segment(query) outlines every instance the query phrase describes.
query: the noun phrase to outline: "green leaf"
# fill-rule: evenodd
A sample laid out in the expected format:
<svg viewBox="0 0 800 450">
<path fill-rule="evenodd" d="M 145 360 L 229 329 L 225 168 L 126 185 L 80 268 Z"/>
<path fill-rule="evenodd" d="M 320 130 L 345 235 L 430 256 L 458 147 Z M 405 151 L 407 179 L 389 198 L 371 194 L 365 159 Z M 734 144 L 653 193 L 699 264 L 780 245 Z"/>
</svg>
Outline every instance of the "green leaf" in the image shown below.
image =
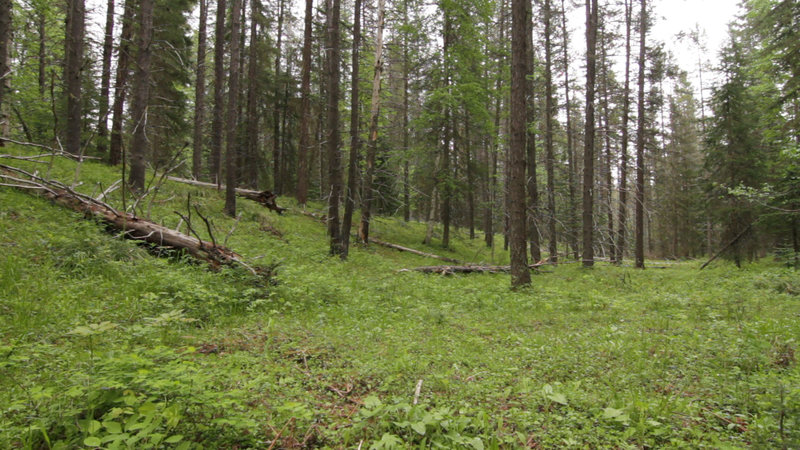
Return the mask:
<svg viewBox="0 0 800 450">
<path fill-rule="evenodd" d="M 410 425 L 412 429 L 421 435 L 425 435 L 426 433 L 426 426 L 424 422 L 415 422 Z"/>
<path fill-rule="evenodd" d="M 553 393 L 547 396 L 548 399 L 556 403 L 558 403 L 562 405 L 567 405 L 567 400 L 564 394 L 560 393 Z"/>
<path fill-rule="evenodd" d="M 623 414 L 623 411 L 615 408 L 608 407 L 604 409 L 602 418 L 607 419 L 613 419 L 618 417 Z"/>
<path fill-rule="evenodd" d="M 469 442 L 470 445 L 476 450 L 484 450 L 484 445 L 481 439 L 477 437 L 473 437 Z"/>
<path fill-rule="evenodd" d="M 120 423 L 111 421 L 105 421 L 107 422 L 103 422 L 103 425 L 110 434 L 118 434 L 122 432 L 122 427 Z"/>
<path fill-rule="evenodd" d="M 183 438 L 183 436 L 181 435 L 173 435 L 164 440 L 164 443 L 172 444 L 180 442 Z"/>
<path fill-rule="evenodd" d="M 99 447 L 102 443 L 101 439 L 99 437 L 91 436 L 84 439 L 84 445 L 88 446 L 89 447 Z"/>
</svg>

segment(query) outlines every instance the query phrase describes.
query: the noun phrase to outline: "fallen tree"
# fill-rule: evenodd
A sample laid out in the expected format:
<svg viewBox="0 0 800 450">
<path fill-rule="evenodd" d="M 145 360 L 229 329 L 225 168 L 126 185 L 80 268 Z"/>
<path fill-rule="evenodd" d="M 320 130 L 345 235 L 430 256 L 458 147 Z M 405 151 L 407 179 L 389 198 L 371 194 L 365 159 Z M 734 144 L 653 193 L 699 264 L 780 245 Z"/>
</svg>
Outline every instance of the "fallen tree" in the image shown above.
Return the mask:
<svg viewBox="0 0 800 450">
<path fill-rule="evenodd" d="M 235 191 L 238 196 L 254 201 L 269 209 L 281 214 L 287 209 L 277 205 L 276 201 L 277 195 L 268 190 L 262 191 L 253 190 L 240 188 L 236 188 Z M 225 189 L 225 185 L 217 185 L 217 184 L 182 178 L 169 176 L 169 180 L 194 186 L 217 189 Z"/>
<path fill-rule="evenodd" d="M 478 265 L 469 264 L 471 265 L 453 265 L 431 266 L 423 266 L 411 269 L 401 269 L 400 272 L 410 272 L 414 271 L 431 274 L 435 274 L 450 275 L 458 273 L 506 273 L 510 272 L 510 266 Z M 535 264 L 527 266 L 532 270 L 547 264 L 546 262 L 542 261 Z"/>
<path fill-rule="evenodd" d="M 382 246 L 400 251 L 407 252 L 421 256 L 453 263 L 457 264 L 461 264 L 461 261 L 451 258 L 445 257 L 438 255 L 417 250 L 410 248 L 387 242 L 382 241 L 374 238 L 369 238 L 369 242 Z M 462 267 L 468 267 L 467 265 Z"/>
<path fill-rule="evenodd" d="M 115 230 L 123 233 L 126 238 L 183 251 L 195 258 L 208 264 L 215 269 L 225 265 L 242 265 L 255 274 L 264 273 L 264 269 L 255 270 L 248 265 L 240 255 L 225 247 L 180 232 L 141 218 L 129 213 L 119 211 L 102 201 L 80 193 L 57 181 L 45 179 L 21 169 L 0 164 L 0 186 L 12 187 L 30 192 L 34 191 L 57 204 L 68 208 L 100 221 Z"/>
</svg>

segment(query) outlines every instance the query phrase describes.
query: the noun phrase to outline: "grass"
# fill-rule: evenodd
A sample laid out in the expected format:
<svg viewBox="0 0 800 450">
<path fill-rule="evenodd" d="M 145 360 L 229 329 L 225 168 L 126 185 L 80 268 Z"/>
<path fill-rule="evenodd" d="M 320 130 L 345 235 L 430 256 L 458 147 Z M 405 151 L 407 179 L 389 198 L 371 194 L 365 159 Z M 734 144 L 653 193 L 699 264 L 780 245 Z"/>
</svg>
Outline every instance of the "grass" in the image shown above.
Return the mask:
<svg viewBox="0 0 800 450">
<path fill-rule="evenodd" d="M 697 261 L 642 271 L 600 264 L 590 271 L 569 263 L 535 274 L 531 288 L 510 292 L 508 275 L 431 276 L 397 270 L 436 262 L 377 246 L 356 246 L 346 262 L 328 256 L 324 226 L 301 213 L 289 198 L 278 199 L 292 210 L 280 217 L 247 200 L 238 201 L 242 217 L 227 244 L 255 264 L 281 263 L 271 284 L 235 267 L 214 273 L 181 257 L 158 258 L 75 214 L 16 190 L 0 189 L 0 448 L 270 448 L 430 448 L 732 448 L 797 447 L 800 443 L 800 373 L 795 355 L 800 334 L 800 275 L 770 260 L 740 269 L 721 263 L 699 273 Z M 424 225 L 379 217 L 371 228 L 379 239 L 468 261 L 507 263 L 507 252 L 492 251 L 456 232 L 451 250 L 423 246 Z M 217 238 L 222 240 L 234 221 L 221 215 L 223 200 L 217 192 L 167 182 L 153 203 L 141 203 L 152 219 L 174 228 L 189 194 L 217 227 Z M 92 193 L 119 177 L 103 165 L 86 163 L 81 167 L 82 191 Z M 71 182 L 75 163 L 55 160 L 51 175 Z"/>
</svg>

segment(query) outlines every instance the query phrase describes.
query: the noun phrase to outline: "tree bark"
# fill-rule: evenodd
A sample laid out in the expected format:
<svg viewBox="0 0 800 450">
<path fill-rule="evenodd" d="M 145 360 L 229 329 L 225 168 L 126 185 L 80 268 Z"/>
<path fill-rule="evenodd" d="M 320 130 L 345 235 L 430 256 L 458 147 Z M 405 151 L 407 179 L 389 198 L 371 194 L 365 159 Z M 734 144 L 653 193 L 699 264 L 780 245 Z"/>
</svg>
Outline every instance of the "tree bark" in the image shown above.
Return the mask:
<svg viewBox="0 0 800 450">
<path fill-rule="evenodd" d="M 85 30 L 85 9 L 84 0 L 68 0 L 67 26 L 65 42 L 65 52 L 66 64 L 65 68 L 67 107 L 65 150 L 70 153 L 81 154 L 82 110 L 82 91 L 84 34 Z"/>
<path fill-rule="evenodd" d="M 246 158 L 244 170 L 247 184 L 254 188 L 258 188 L 258 168 L 261 160 L 258 150 L 259 130 L 260 116 L 257 111 L 258 101 L 258 81 L 259 55 L 257 42 L 258 38 L 257 29 L 258 22 L 257 17 L 260 13 L 259 1 L 251 0 L 250 46 L 248 60 L 248 80 L 246 115 L 244 119 L 247 125 L 246 142 Z"/>
<path fill-rule="evenodd" d="M 380 108 L 381 79 L 383 70 L 383 39 L 384 17 L 384 0 L 378 0 L 378 12 L 375 49 L 375 62 L 370 113 L 370 123 L 366 162 L 366 171 L 362 194 L 361 220 L 359 230 L 359 236 L 362 242 L 369 243 L 369 228 L 372 211 L 372 203 L 375 197 L 373 183 L 378 142 L 378 123 Z"/>
<path fill-rule="evenodd" d="M 626 242 L 627 204 L 628 192 L 627 182 L 629 158 L 628 152 L 629 136 L 630 102 L 630 72 L 631 50 L 632 4 L 632 0 L 625 0 L 625 21 L 626 25 L 625 62 L 625 78 L 623 94 L 622 129 L 621 156 L 619 175 L 619 203 L 617 240 L 615 261 L 620 265 L 623 259 Z"/>
<path fill-rule="evenodd" d="M 228 100 L 226 131 L 226 150 L 225 154 L 226 166 L 226 191 L 224 211 L 230 216 L 235 217 L 236 213 L 236 194 L 235 190 L 237 182 L 237 124 L 240 69 L 239 65 L 240 59 L 240 41 L 242 0 L 232 0 L 231 9 L 232 18 L 230 44 L 230 64 Z"/>
<path fill-rule="evenodd" d="M 341 255 L 342 247 L 340 232 L 339 206 L 342 188 L 341 147 L 341 140 L 339 126 L 340 117 L 338 105 L 340 94 L 339 82 L 340 78 L 340 0 L 328 0 L 330 5 L 327 12 L 327 43 L 326 47 L 327 79 L 327 142 L 329 191 L 328 206 L 328 234 L 330 238 L 330 254 L 335 255 Z"/>
<path fill-rule="evenodd" d="M 609 258 L 613 264 L 616 259 L 615 231 L 613 213 L 613 180 L 612 173 L 613 161 L 611 139 L 610 84 L 608 72 L 610 63 L 607 52 L 607 35 L 604 22 L 601 29 L 602 34 L 601 41 L 601 51 L 602 61 L 601 65 L 602 75 L 602 116 L 605 154 L 604 174 L 604 179 L 605 189 L 604 190 L 605 200 L 604 204 L 607 209 L 607 229 L 609 249 Z"/>
<path fill-rule="evenodd" d="M 313 25 L 313 0 L 305 0 L 304 37 L 302 52 L 301 97 L 301 113 L 298 159 L 298 165 L 296 199 L 300 205 L 305 205 L 308 197 L 309 181 L 310 176 L 309 161 L 311 155 L 310 134 L 311 109 L 310 98 L 311 53 Z"/>
<path fill-rule="evenodd" d="M 403 33 L 403 61 L 402 65 L 403 69 L 403 101 L 402 105 L 403 123 L 403 169 L 403 215 L 405 223 L 410 221 L 410 189 L 409 146 L 410 133 L 409 132 L 409 66 L 409 49 L 408 34 L 407 31 Z M 403 24 L 406 28 L 409 24 L 408 13 L 408 0 L 403 1 Z"/>
<path fill-rule="evenodd" d="M 361 0 L 354 0 L 354 12 L 351 86 L 351 113 L 350 134 L 351 140 L 348 165 L 348 182 L 345 194 L 345 209 L 341 233 L 342 249 L 341 258 L 346 259 L 349 253 L 350 234 L 352 226 L 352 219 L 355 208 L 355 200 L 357 189 L 359 172 L 360 136 L 359 91 L 359 69 L 361 37 Z"/>
<path fill-rule="evenodd" d="M 573 256 L 576 261 L 579 257 L 579 251 L 577 225 L 578 222 L 576 212 L 578 210 L 576 196 L 576 179 L 577 169 L 573 130 L 570 94 L 569 61 L 569 36 L 567 26 L 567 13 L 565 4 L 565 0 L 561 0 L 562 18 L 561 26 L 562 28 L 563 44 L 565 99 L 566 130 L 567 138 L 568 178 L 569 209 L 567 223 L 569 228 L 568 237 L 568 242 L 572 249 Z"/>
<path fill-rule="evenodd" d="M 440 189 L 441 201 L 441 219 L 443 226 L 442 245 L 445 249 L 449 247 L 450 233 L 451 209 L 451 181 L 450 150 L 452 135 L 451 113 L 449 105 L 445 105 L 443 113 L 442 165 L 440 174 L 438 180 L 442 185 Z M 444 83 L 449 94 L 451 90 L 450 81 L 450 65 L 448 61 L 453 37 L 452 32 L 451 19 L 445 9 L 444 14 L 443 37 Z"/>
<path fill-rule="evenodd" d="M 97 152 L 101 155 L 105 155 L 107 150 L 106 143 L 108 131 L 107 121 L 108 117 L 110 88 L 111 68 L 111 63 L 113 48 L 113 37 L 115 0 L 108 0 L 107 4 L 105 29 L 103 45 L 102 62 L 101 85 L 98 114 L 99 115 L 97 131 Z M 44 74 L 40 72 L 40 81 Z M 44 85 L 40 84 L 40 90 Z"/>
<path fill-rule="evenodd" d="M 225 50 L 225 22 L 227 5 L 225 0 L 217 0 L 216 22 L 215 27 L 214 62 L 214 106 L 213 111 L 210 162 L 210 177 L 215 183 L 220 184 L 222 172 L 221 167 L 223 135 L 223 126 L 225 107 L 224 100 L 225 76 L 224 66 Z"/>
<path fill-rule="evenodd" d="M 5 109 L 4 103 L 6 100 L 7 82 L 10 76 L 9 57 L 9 50 L 11 46 L 12 10 L 12 0 L 0 0 L 0 130 L 4 129 L 8 118 L 3 112 Z M 4 142 L 0 141 L 0 147 L 4 146 Z"/>
<path fill-rule="evenodd" d="M 207 28 L 208 0 L 199 0 L 200 6 L 197 59 L 195 87 L 195 99 L 194 120 L 193 141 L 192 174 L 194 178 L 199 180 L 201 178 L 205 117 L 205 105 L 206 93 L 205 89 L 207 40 Z"/>
<path fill-rule="evenodd" d="M 530 284 L 530 273 L 528 267 L 526 246 L 525 181 L 525 153 L 527 116 L 525 90 L 527 67 L 525 59 L 529 55 L 527 31 L 529 31 L 526 4 L 527 0 L 512 0 L 512 45 L 510 123 L 509 179 L 507 180 L 509 196 L 509 232 L 511 284 L 514 288 Z"/>
<path fill-rule="evenodd" d="M 636 173 L 636 202 L 635 219 L 636 223 L 635 232 L 635 267 L 644 269 L 644 158 L 645 136 L 645 78 L 647 18 L 647 11 L 646 0 L 641 0 L 639 65 L 638 84 L 637 150 Z"/>
<path fill-rule="evenodd" d="M 587 59 L 586 102 L 586 111 L 584 145 L 583 205 L 583 267 L 590 267 L 594 265 L 593 232 L 594 180 L 594 153 L 595 131 L 595 104 L 596 54 L 597 22 L 597 0 L 586 0 L 586 25 Z"/>
<path fill-rule="evenodd" d="M 133 36 L 135 3 L 135 0 L 126 0 L 125 3 L 119 44 L 118 49 L 117 70 L 115 80 L 115 87 L 114 100 L 112 108 L 112 127 L 110 139 L 110 143 L 109 156 L 108 160 L 110 165 L 118 165 L 122 160 L 122 135 L 124 108 L 127 92 L 128 79 L 130 75 L 130 56 L 131 40 Z"/>
<path fill-rule="evenodd" d="M 150 94 L 151 61 L 152 57 L 153 15 L 154 0 L 140 0 L 139 11 L 139 33 L 137 41 L 137 52 L 134 94 L 131 110 L 134 121 L 134 130 L 130 154 L 131 158 L 129 184 L 132 190 L 140 192 L 144 190 L 145 182 L 145 157 L 149 143 L 146 136 L 147 120 L 147 113 Z"/>
<path fill-rule="evenodd" d="M 545 0 L 544 4 L 545 40 L 545 70 L 544 74 L 545 90 L 545 146 L 546 158 L 548 225 L 549 242 L 548 249 L 550 263 L 557 263 L 558 258 L 556 223 L 555 185 L 554 168 L 555 164 L 553 138 L 553 119 L 556 112 L 556 107 L 553 97 L 552 74 L 552 46 L 551 42 L 552 28 L 552 13 L 550 0 Z"/>
<path fill-rule="evenodd" d="M 525 56 L 526 72 L 524 88 L 524 95 L 526 99 L 526 115 L 525 126 L 526 138 L 525 142 L 527 167 L 526 186 L 529 204 L 527 218 L 526 230 L 530 248 L 531 258 L 535 262 L 541 260 L 540 230 L 539 228 L 540 216 L 536 148 L 536 135 L 533 125 L 536 121 L 536 112 L 534 94 L 534 68 L 533 33 L 533 17 L 531 0 L 525 0 L 526 18 L 526 43 Z"/>
<path fill-rule="evenodd" d="M 280 111 L 278 98 L 281 82 L 281 70 L 280 66 L 282 46 L 285 0 L 279 0 L 277 36 L 276 54 L 274 66 L 274 78 L 275 82 L 273 116 L 273 191 L 278 194 L 282 194 L 284 181 L 281 172 L 282 165 L 283 161 L 280 122 Z"/>
</svg>

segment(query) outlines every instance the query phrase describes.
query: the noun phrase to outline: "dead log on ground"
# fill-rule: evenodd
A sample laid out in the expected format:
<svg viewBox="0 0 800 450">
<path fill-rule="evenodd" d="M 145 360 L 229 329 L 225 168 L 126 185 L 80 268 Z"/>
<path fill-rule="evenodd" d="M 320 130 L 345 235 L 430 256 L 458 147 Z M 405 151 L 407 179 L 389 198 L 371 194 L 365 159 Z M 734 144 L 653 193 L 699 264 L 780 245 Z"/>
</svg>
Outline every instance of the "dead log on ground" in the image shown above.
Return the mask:
<svg viewBox="0 0 800 450">
<path fill-rule="evenodd" d="M 254 274 L 259 272 L 247 265 L 242 257 L 228 248 L 190 236 L 155 223 L 118 210 L 99 200 L 77 192 L 62 183 L 52 180 L 47 180 L 20 169 L 0 164 L 0 184 L 28 191 L 38 191 L 40 195 L 58 204 L 100 221 L 115 230 L 123 232 L 126 238 L 145 242 L 156 245 L 185 251 L 196 259 L 206 262 L 215 269 L 221 266 L 239 264 L 247 268 Z"/>
<path fill-rule="evenodd" d="M 235 191 L 238 196 L 254 201 L 269 209 L 281 214 L 288 209 L 278 206 L 276 202 L 277 195 L 268 190 L 262 191 L 253 190 L 240 188 L 236 188 Z M 176 177 L 169 176 L 169 180 L 194 186 L 217 189 L 225 189 L 225 185 L 221 185 Z"/>
<path fill-rule="evenodd" d="M 400 251 L 407 252 L 421 256 L 453 263 L 457 264 L 461 264 L 461 261 L 451 258 L 441 256 L 436 254 L 428 253 L 387 242 L 382 241 L 374 238 L 370 238 L 369 242 L 382 246 Z"/>
<path fill-rule="evenodd" d="M 409 272 L 414 271 L 431 274 L 435 274 L 450 275 L 458 273 L 506 273 L 510 272 L 510 266 L 473 265 L 452 265 L 450 266 L 444 265 L 442 266 L 424 266 L 411 269 L 401 269 L 400 272 Z M 533 270 L 546 264 L 548 264 L 543 261 L 538 263 L 529 265 L 529 269 Z"/>
</svg>

